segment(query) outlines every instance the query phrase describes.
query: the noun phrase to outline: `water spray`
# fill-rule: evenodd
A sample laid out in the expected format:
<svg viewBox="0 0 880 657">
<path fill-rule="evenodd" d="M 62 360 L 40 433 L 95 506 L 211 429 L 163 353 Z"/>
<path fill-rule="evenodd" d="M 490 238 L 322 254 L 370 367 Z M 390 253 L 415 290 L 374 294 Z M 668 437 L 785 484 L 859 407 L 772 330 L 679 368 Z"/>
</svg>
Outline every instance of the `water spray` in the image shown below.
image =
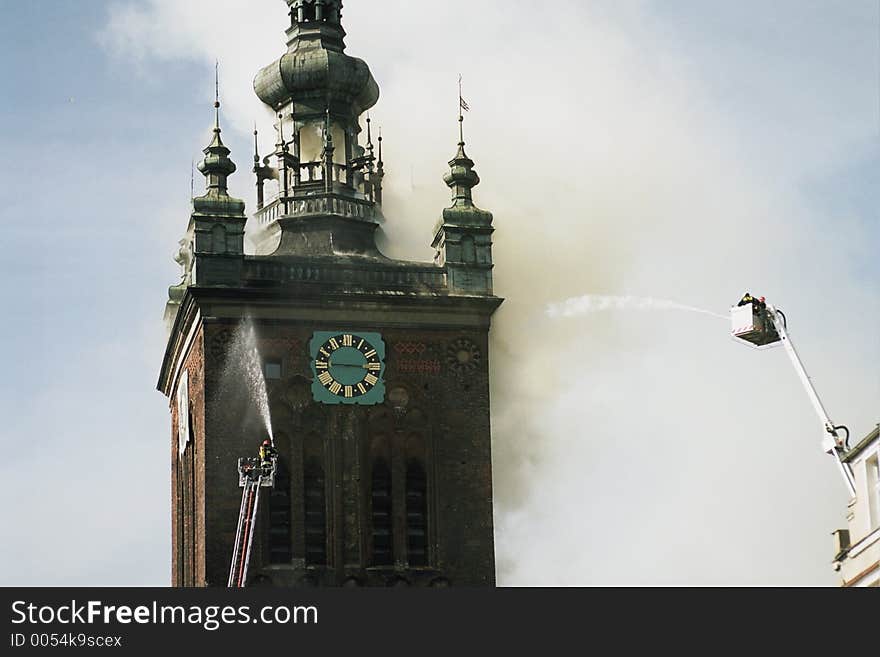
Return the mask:
<svg viewBox="0 0 880 657">
<path fill-rule="evenodd" d="M 708 310 L 668 300 L 646 297 L 599 295 L 586 295 L 570 298 L 565 301 L 547 305 L 546 314 L 552 318 L 566 318 L 582 316 L 592 313 L 613 310 L 675 310 L 691 312 L 707 315 L 727 321 L 729 317 Z"/>
<path fill-rule="evenodd" d="M 258 349 L 255 326 L 250 318 L 246 318 L 239 325 L 235 341 L 235 354 L 238 366 L 238 370 L 243 376 L 256 407 L 267 431 L 270 442 L 274 448 L 274 434 L 271 419 L 267 388 L 260 354 Z"/>
</svg>

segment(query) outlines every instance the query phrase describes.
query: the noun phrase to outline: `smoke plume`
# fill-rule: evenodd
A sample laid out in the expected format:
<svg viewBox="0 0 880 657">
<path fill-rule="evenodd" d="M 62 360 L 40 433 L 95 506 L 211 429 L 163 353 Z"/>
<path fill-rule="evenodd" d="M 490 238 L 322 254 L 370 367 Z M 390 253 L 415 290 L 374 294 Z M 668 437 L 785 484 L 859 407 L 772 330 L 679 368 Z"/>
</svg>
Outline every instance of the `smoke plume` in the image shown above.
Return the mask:
<svg viewBox="0 0 880 657">
<path fill-rule="evenodd" d="M 859 46 L 866 38 L 848 23 L 829 37 L 825 15 L 796 4 L 713 6 L 725 25 L 746 25 L 767 51 L 745 49 L 735 32 L 706 27 L 714 20 L 700 2 L 662 9 L 648 2 L 556 2 L 536 9 L 534 3 L 502 1 L 429 3 L 350 0 L 345 12 L 348 52 L 369 62 L 384 94 L 372 117 L 386 138 L 387 199 L 381 246 L 389 256 L 430 260 L 431 229 L 450 196 L 441 179 L 457 143 L 457 81 L 462 72 L 469 111 L 464 125 L 467 150 L 482 178 L 474 200 L 495 214 L 496 293 L 507 298 L 492 326 L 493 437 L 499 582 L 503 584 L 831 584 L 831 531 L 845 525 L 846 495 L 833 465 L 820 448 L 821 428 L 783 355 L 748 351 L 728 339 L 726 327 L 691 313 L 592 312 L 608 308 L 722 310 L 749 290 L 782 307 L 828 406 L 865 434 L 877 420 L 879 346 L 870 329 L 878 325 L 878 282 L 860 273 L 875 231 L 854 213 L 823 205 L 820 181 L 834 180 L 873 139 L 876 74 L 840 76 L 878 59 Z M 250 158 L 249 136 L 255 119 L 271 144 L 268 113 L 252 95 L 252 74 L 284 51 L 285 10 L 281 0 L 121 0 L 110 15 L 103 39 L 109 46 L 137 42 L 144 70 L 160 71 L 170 58 L 204 62 L 205 128 L 210 126 L 211 69 L 220 57 L 227 142 L 240 165 Z M 802 20 L 788 27 L 782 47 L 767 12 L 779 18 L 796 11 Z M 252 184 L 247 173 L 232 176 L 233 191 L 253 204 Z M 655 299 L 686 299 L 693 307 Z M 194 150 L 206 142 L 193 134 Z M 180 233 L 188 213 L 181 207 Z"/>
</svg>

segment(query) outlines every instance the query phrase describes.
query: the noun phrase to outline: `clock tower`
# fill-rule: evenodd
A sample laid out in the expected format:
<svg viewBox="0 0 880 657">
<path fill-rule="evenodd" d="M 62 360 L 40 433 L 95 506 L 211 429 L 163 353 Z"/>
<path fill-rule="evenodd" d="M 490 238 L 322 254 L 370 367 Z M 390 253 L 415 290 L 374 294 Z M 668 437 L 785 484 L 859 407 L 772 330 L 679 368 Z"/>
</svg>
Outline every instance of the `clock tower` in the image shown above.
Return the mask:
<svg viewBox="0 0 880 657">
<path fill-rule="evenodd" d="M 454 197 L 433 230 L 434 262 L 424 263 L 387 259 L 375 245 L 385 174 L 381 136 L 376 137 L 365 112 L 379 101 L 379 89 L 366 63 L 345 53 L 341 0 L 285 0 L 290 9 L 286 53 L 256 74 L 253 89 L 275 119 L 275 149 L 263 159 L 255 152 L 256 209 L 248 218 L 243 202 L 228 195 L 227 178 L 237 169 L 222 141 L 218 101 L 213 138 L 198 169 L 206 176 L 206 194 L 194 199 L 191 217 L 180 246 L 181 282 L 171 288 L 165 314 L 170 333 L 157 387 L 171 402 L 173 580 L 174 586 L 225 586 L 233 552 L 241 495 L 237 466 L 238 458 L 252 455 L 269 432 L 279 453 L 274 486 L 260 501 L 248 579 L 249 586 L 490 586 L 495 584 L 488 352 L 490 318 L 501 303 L 492 288 L 492 214 L 474 206 L 472 190 L 480 182 L 461 138 L 445 179 Z M 256 253 L 246 255 L 243 238 L 246 222 Z"/>
</svg>

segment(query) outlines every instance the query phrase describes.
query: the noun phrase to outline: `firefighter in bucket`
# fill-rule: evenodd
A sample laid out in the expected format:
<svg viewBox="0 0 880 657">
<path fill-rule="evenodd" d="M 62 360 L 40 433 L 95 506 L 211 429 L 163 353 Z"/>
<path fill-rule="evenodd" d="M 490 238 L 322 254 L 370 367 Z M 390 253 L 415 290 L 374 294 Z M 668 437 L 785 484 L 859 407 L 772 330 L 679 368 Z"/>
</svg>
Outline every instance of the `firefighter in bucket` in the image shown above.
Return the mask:
<svg viewBox="0 0 880 657">
<path fill-rule="evenodd" d="M 261 467 L 265 469 L 271 469 L 273 460 L 277 455 L 277 451 L 272 444 L 271 439 L 265 439 L 262 443 L 259 450 L 259 458 Z"/>
<path fill-rule="evenodd" d="M 780 341 L 780 337 L 774 323 L 774 317 L 767 305 L 765 297 L 754 297 L 748 291 L 731 311 L 732 325 L 732 333 L 735 338 L 749 343 L 757 347 L 772 345 Z M 746 306 L 750 306 L 751 313 L 747 310 Z"/>
<path fill-rule="evenodd" d="M 740 307 L 751 304 L 753 309 L 753 313 L 757 315 L 766 309 L 766 301 L 764 297 L 755 298 L 747 291 L 737 305 L 737 307 Z"/>
</svg>

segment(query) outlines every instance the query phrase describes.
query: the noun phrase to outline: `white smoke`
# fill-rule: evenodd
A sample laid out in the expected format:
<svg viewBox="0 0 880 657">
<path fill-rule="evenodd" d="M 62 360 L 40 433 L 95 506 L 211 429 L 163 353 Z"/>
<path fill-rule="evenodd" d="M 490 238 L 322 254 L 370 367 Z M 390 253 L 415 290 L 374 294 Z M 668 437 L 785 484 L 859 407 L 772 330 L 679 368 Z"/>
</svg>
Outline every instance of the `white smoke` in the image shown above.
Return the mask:
<svg viewBox="0 0 880 657">
<path fill-rule="evenodd" d="M 427 3 L 350 0 L 345 11 L 348 52 L 369 62 L 384 94 L 372 117 L 384 127 L 387 185 L 382 247 L 391 256 L 430 260 L 431 229 L 450 196 L 441 179 L 457 142 L 457 79 L 462 71 L 470 110 L 464 123 L 467 148 L 484 182 L 474 192 L 478 204 L 495 212 L 496 290 L 508 299 L 494 318 L 491 347 L 497 556 L 501 584 L 832 584 L 830 531 L 845 524 L 846 498 L 833 466 L 819 448 L 821 432 L 794 375 L 778 354 L 741 350 L 722 328 L 689 313 L 594 313 L 601 308 L 723 308 L 748 289 L 783 307 L 817 385 L 856 433 L 876 423 L 878 345 L 870 332 L 880 320 L 877 284 L 847 264 L 867 262 L 872 228 L 851 213 L 819 205 L 814 185 L 876 150 L 876 71 L 864 62 L 876 62 L 874 3 L 848 5 L 864 15 L 826 30 L 831 10 L 760 3 L 665 4 L 561 1 L 536 10 L 532 3 L 497 0 Z M 239 162 L 247 161 L 252 122 L 262 111 L 250 88 L 253 73 L 283 52 L 284 4 L 279 0 L 118 0 L 104 36 L 127 62 L 136 42 L 146 71 L 159 71 L 170 57 L 204 62 L 206 100 L 216 57 L 221 59 L 224 119 L 238 132 L 225 132 Z M 694 32 L 689 26 L 712 25 L 718 11 L 726 14 L 718 24 L 743 25 L 761 41 L 744 48 L 733 29 Z M 591 290 L 635 290 L 643 297 L 582 297 Z M 797 11 L 798 25 L 788 22 L 782 46 L 773 19 Z M 236 174 L 232 190 L 251 201 L 249 176 Z M 686 298 L 693 307 L 650 298 Z M 546 316 L 548 305 L 569 322 Z M 688 22 L 664 12 L 687 11 Z"/>
</svg>

